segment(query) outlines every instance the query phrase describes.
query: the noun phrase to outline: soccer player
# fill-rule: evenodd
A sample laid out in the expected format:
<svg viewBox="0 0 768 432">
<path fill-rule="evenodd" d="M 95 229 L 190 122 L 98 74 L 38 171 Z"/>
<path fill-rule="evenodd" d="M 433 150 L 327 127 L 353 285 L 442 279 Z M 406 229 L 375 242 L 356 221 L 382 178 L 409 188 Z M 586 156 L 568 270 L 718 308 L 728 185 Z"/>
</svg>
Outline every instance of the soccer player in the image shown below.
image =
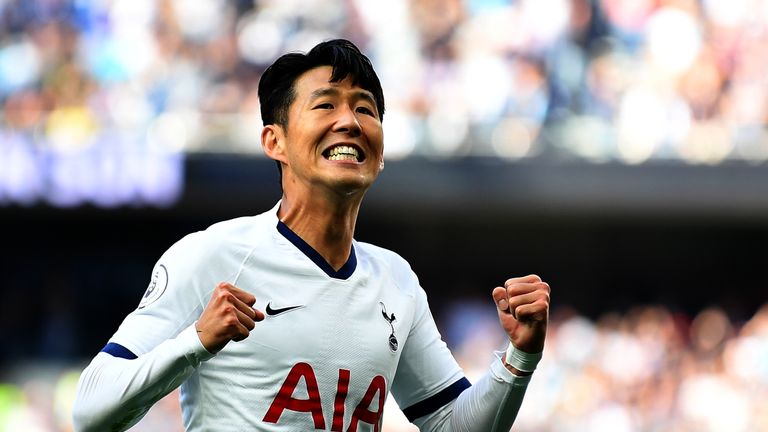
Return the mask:
<svg viewBox="0 0 768 432">
<path fill-rule="evenodd" d="M 506 353 L 493 360 L 487 375 L 471 386 L 442 340 L 428 308 L 426 295 L 406 261 L 393 252 L 352 239 L 362 198 L 384 166 L 382 120 L 385 105 L 380 83 L 369 60 L 348 40 L 322 42 L 306 54 L 285 54 L 264 72 L 258 88 L 264 125 L 260 140 L 265 153 L 281 167 L 282 200 L 266 213 L 222 222 L 179 240 L 158 260 L 144 298 L 81 375 L 74 410 L 75 427 L 80 431 L 124 430 L 137 422 L 154 403 L 180 385 L 184 427 L 189 431 L 380 431 L 385 397 L 390 391 L 409 419 L 423 431 L 509 431 L 544 346 L 548 316 L 550 287 L 536 275 L 510 279 L 492 291 L 502 329 L 511 341 Z"/>
</svg>

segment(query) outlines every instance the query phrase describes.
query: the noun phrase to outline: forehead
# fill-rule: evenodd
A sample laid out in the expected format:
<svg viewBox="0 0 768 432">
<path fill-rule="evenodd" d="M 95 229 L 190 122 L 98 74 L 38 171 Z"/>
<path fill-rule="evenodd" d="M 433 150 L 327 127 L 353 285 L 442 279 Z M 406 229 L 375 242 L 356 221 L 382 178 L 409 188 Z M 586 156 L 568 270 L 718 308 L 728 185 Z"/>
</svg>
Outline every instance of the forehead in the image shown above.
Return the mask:
<svg viewBox="0 0 768 432">
<path fill-rule="evenodd" d="M 331 66 L 321 66 L 309 70 L 301 75 L 296 81 L 294 87 L 297 100 L 304 100 L 313 96 L 313 93 L 320 89 L 325 89 L 332 88 L 340 90 L 353 90 L 356 92 L 362 92 L 367 93 L 372 96 L 370 92 L 358 86 L 352 84 L 352 80 L 350 76 L 345 77 L 344 79 L 338 82 L 330 82 L 333 70 Z"/>
</svg>

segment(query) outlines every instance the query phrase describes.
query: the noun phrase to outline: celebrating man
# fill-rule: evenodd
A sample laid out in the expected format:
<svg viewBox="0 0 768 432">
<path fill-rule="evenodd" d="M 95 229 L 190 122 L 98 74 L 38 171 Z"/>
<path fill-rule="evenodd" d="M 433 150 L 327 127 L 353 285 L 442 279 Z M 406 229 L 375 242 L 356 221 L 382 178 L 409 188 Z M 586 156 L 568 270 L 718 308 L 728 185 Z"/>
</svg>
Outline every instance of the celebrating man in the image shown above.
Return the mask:
<svg viewBox="0 0 768 432">
<path fill-rule="evenodd" d="M 362 198 L 384 166 L 382 121 L 384 101 L 380 82 L 369 60 L 348 40 L 322 42 L 306 54 L 290 53 L 279 58 L 261 77 L 259 92 L 264 127 L 260 138 L 264 151 L 280 168 L 283 193 L 281 201 L 265 214 L 222 222 L 181 239 L 158 260 L 145 296 L 81 376 L 74 413 L 77 431 L 124 430 L 138 421 L 154 403 L 180 385 L 184 424 L 187 431 L 347 431 L 380 430 L 385 398 L 390 391 L 409 419 L 423 431 L 509 431 L 544 346 L 549 308 L 549 286 L 535 275 L 510 279 L 492 291 L 502 329 L 511 341 L 506 353 L 494 361 L 484 377 L 471 386 L 441 339 L 428 307 L 426 295 L 406 261 L 393 252 L 352 239 Z"/>
</svg>

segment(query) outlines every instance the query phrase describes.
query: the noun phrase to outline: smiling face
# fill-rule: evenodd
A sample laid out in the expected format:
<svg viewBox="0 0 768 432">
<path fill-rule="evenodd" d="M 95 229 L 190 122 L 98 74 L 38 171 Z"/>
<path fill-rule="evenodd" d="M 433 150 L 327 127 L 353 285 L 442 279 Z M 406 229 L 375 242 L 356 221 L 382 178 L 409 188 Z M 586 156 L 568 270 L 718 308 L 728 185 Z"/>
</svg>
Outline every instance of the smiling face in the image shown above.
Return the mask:
<svg viewBox="0 0 768 432">
<path fill-rule="evenodd" d="M 357 192 L 364 192 L 373 183 L 383 166 L 383 134 L 381 121 L 372 93 L 352 84 L 350 77 L 338 82 L 329 82 L 333 70 L 329 65 L 308 70 L 294 82 L 294 99 L 289 108 L 287 128 L 276 125 L 266 125 L 262 134 L 262 144 L 268 156 L 281 162 L 284 192 L 288 194 L 297 188 L 316 191 L 320 188 L 346 195 Z"/>
</svg>

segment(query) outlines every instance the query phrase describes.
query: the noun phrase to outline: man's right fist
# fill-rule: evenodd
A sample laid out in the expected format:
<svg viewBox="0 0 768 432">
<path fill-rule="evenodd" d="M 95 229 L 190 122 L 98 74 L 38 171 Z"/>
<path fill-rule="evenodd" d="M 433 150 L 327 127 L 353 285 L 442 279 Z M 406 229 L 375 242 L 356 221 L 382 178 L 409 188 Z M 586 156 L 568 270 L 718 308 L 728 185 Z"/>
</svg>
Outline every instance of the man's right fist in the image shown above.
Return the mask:
<svg viewBox="0 0 768 432">
<path fill-rule="evenodd" d="M 222 282 L 215 288 L 207 305 L 196 324 L 196 329 L 201 342 L 208 352 L 216 354 L 230 341 L 240 341 L 246 338 L 255 326 L 255 322 L 264 320 L 264 313 L 251 307 L 256 303 L 256 298 L 251 294 L 238 288 L 228 282 Z"/>
</svg>

